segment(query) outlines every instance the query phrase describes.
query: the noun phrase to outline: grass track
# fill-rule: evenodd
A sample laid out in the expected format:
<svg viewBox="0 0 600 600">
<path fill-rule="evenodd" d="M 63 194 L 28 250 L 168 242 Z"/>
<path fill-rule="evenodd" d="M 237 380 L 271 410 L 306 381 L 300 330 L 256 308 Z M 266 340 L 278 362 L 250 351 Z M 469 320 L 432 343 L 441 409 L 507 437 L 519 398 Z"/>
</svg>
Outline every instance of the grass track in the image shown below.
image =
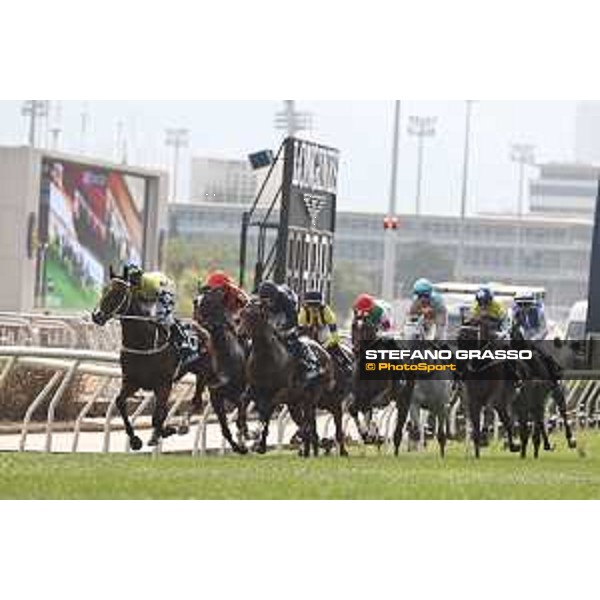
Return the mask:
<svg viewBox="0 0 600 600">
<path fill-rule="evenodd" d="M 525 461 L 498 449 L 486 449 L 480 462 L 466 456 L 463 444 L 451 443 L 449 455 L 445 461 L 438 459 L 434 443 L 424 454 L 401 454 L 399 459 L 353 446 L 349 460 L 332 457 L 304 460 L 290 453 L 273 453 L 266 456 L 193 458 L 188 456 L 67 455 L 0 454 L 0 498 L 25 499 L 589 499 L 600 499 L 600 433 L 594 432 L 579 437 L 586 456 L 567 450 L 561 437 L 555 438 L 559 447 L 555 453 L 546 453 L 537 462 L 531 458 Z"/>
</svg>

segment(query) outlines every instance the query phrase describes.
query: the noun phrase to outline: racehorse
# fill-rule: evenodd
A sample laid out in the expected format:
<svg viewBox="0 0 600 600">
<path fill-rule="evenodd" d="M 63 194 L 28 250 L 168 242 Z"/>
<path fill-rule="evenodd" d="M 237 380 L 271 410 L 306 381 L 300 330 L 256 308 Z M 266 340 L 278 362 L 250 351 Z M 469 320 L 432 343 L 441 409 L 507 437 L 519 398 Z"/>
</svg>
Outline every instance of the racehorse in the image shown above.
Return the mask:
<svg viewBox="0 0 600 600">
<path fill-rule="evenodd" d="M 397 419 L 394 437 L 395 453 L 398 454 L 404 425 L 407 419 L 413 383 L 409 380 L 404 382 L 397 380 L 363 380 L 360 376 L 360 365 L 356 361 L 353 380 L 353 400 L 348 408 L 364 444 L 376 443 L 379 447 L 383 441 L 373 421 L 373 409 L 378 408 L 384 408 L 392 402 L 396 402 L 397 412 Z M 352 344 L 355 357 L 360 356 L 361 344 L 376 341 L 378 337 L 376 326 L 363 317 L 357 315 L 352 322 Z M 363 415 L 364 423 L 360 422 L 359 412 Z"/>
<path fill-rule="evenodd" d="M 563 386 L 556 381 L 561 377 L 562 367 L 549 355 L 545 356 L 537 344 L 545 343 L 549 345 L 549 342 L 530 343 L 525 340 L 521 329 L 515 322 L 511 329 L 511 339 L 514 347 L 530 349 L 533 353 L 533 359 L 527 362 L 527 374 L 524 378 L 520 389 L 515 407 L 515 411 L 519 422 L 519 429 L 521 441 L 521 455 L 525 456 L 530 433 L 530 420 L 532 424 L 532 438 L 535 459 L 539 457 L 539 449 L 542 442 L 546 451 L 550 451 L 554 448 L 550 443 L 546 429 L 545 416 L 546 403 L 549 396 L 553 398 L 563 422 L 565 430 L 565 436 L 570 449 L 576 448 L 576 442 L 568 418 L 566 400 Z"/>
<path fill-rule="evenodd" d="M 436 433 L 441 456 L 444 457 L 447 438 L 447 429 L 451 392 L 451 382 L 443 377 L 440 371 L 426 377 L 415 379 L 410 406 L 409 432 L 413 440 L 418 437 L 420 425 L 420 413 L 422 409 L 429 411 L 435 422 Z M 419 316 L 408 319 L 402 327 L 402 342 L 420 342 L 419 347 L 435 349 L 436 345 L 432 339 L 434 335 L 426 330 L 423 316 Z"/>
<path fill-rule="evenodd" d="M 481 426 L 482 409 L 487 408 L 493 408 L 497 413 L 506 432 L 509 450 L 517 453 L 521 447 L 513 441 L 513 428 L 510 414 L 516 398 L 515 377 L 515 371 L 507 361 L 484 360 L 474 359 L 467 361 L 458 361 L 458 376 L 463 384 L 463 400 L 467 417 L 470 423 L 472 439 L 474 445 L 475 457 L 479 459 L 483 440 Z M 483 347 L 487 344 L 497 340 L 490 323 L 482 319 L 477 323 L 466 323 L 460 326 L 457 339 L 459 349 L 473 348 L 474 346 Z"/>
<path fill-rule="evenodd" d="M 148 446 L 156 446 L 161 438 L 166 438 L 177 432 L 173 427 L 164 427 L 164 422 L 167 416 L 168 400 L 174 383 L 187 373 L 205 369 L 205 362 L 209 360 L 206 354 L 200 354 L 196 360 L 184 368 L 178 351 L 173 344 L 168 328 L 144 312 L 132 291 L 125 268 L 122 276 L 117 276 L 110 268 L 110 280 L 103 292 L 97 307 L 92 314 L 92 321 L 101 327 L 114 318 L 120 320 L 122 332 L 122 344 L 120 356 L 122 375 L 121 389 L 116 400 L 116 405 L 123 420 L 131 449 L 135 451 L 142 449 L 142 440 L 136 435 L 127 413 L 127 400 L 139 390 L 154 391 L 155 401 L 152 418 L 153 431 Z M 197 329 L 196 334 L 199 340 L 203 340 L 203 333 Z M 201 394 L 202 389 L 197 385 L 196 395 Z"/>
<path fill-rule="evenodd" d="M 331 391 L 321 396 L 317 408 L 329 412 L 333 418 L 335 429 L 336 442 L 340 450 L 340 455 L 347 456 L 343 431 L 343 415 L 344 409 L 352 394 L 352 386 L 353 370 L 349 375 L 347 366 L 340 362 L 344 359 L 334 355 L 332 350 L 327 350 L 332 362 L 334 380 L 335 384 Z M 352 350 L 340 341 L 336 351 L 343 354 L 347 362 L 353 369 L 354 359 Z M 320 333 L 318 326 L 303 328 L 308 337 L 322 347 L 319 339 Z M 300 417 L 297 410 L 294 406 L 290 408 L 290 414 L 297 425 L 300 425 Z M 327 444 L 326 449 L 330 448 L 331 440 L 323 440 L 322 444 Z"/>
<path fill-rule="evenodd" d="M 267 451 L 267 441 L 272 414 L 278 405 L 286 404 L 300 422 L 303 447 L 299 453 L 303 456 L 309 458 L 312 445 L 313 454 L 318 456 L 319 444 L 316 426 L 316 409 L 326 393 L 331 392 L 335 383 L 331 358 L 319 344 L 307 339 L 319 361 L 321 375 L 309 388 L 302 385 L 298 376 L 298 361 L 292 357 L 274 327 L 269 321 L 267 313 L 258 301 L 251 301 L 241 312 L 241 331 L 251 339 L 251 347 L 246 366 L 246 401 L 254 401 L 262 426 L 260 436 L 255 447 L 257 452 L 263 454 Z M 340 454 L 346 454 L 343 442 L 342 420 L 341 416 L 336 421 L 336 438 L 340 444 Z"/>
<path fill-rule="evenodd" d="M 227 319 L 223 302 L 223 292 L 219 289 L 207 291 L 197 298 L 194 304 L 194 319 L 209 335 L 212 356 L 214 361 L 214 375 L 222 377 L 213 384 L 209 384 L 209 392 L 211 404 L 218 418 L 222 433 L 234 452 L 241 454 L 248 453 L 243 441 L 248 438 L 247 415 L 247 404 L 245 394 L 246 383 L 245 368 L 246 357 L 245 350 L 240 339 Z M 227 408 L 237 408 L 237 426 L 239 443 L 234 440 L 228 424 Z"/>
</svg>

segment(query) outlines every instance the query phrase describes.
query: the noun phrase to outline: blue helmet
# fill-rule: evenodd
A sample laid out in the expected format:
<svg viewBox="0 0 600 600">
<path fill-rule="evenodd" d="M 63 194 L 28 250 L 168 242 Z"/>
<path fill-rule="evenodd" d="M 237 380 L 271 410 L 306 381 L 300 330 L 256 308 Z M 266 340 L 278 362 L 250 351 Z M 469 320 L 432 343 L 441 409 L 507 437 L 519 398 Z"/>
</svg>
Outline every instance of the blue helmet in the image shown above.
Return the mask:
<svg viewBox="0 0 600 600">
<path fill-rule="evenodd" d="M 488 305 L 494 298 L 494 294 L 490 286 L 485 285 L 480 287 L 480 288 L 476 293 L 476 300 L 479 305 L 482 306 Z"/>
<path fill-rule="evenodd" d="M 433 284 L 427 279 L 421 278 L 415 282 L 413 288 L 413 292 L 416 296 L 421 297 L 430 297 L 433 292 Z"/>
<path fill-rule="evenodd" d="M 279 289 L 277 285 L 270 281 L 264 281 L 259 285 L 258 292 L 259 298 L 262 299 L 274 300 L 279 293 Z"/>
</svg>

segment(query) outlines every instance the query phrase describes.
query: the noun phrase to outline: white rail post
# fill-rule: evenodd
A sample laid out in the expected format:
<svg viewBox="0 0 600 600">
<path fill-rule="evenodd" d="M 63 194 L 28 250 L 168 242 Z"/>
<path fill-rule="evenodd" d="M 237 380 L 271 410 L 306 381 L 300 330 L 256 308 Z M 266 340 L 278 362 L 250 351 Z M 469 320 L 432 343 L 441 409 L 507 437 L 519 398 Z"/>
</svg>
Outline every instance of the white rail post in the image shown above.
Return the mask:
<svg viewBox="0 0 600 600">
<path fill-rule="evenodd" d="M 0 390 L 4 384 L 7 379 L 10 372 L 17 361 L 17 356 L 10 356 L 3 367 L 2 371 L 0 375 Z"/>
<path fill-rule="evenodd" d="M 45 400 L 51 391 L 57 385 L 59 380 L 63 377 L 65 371 L 57 370 L 28 408 L 23 420 L 19 445 L 19 452 L 24 452 L 26 447 L 26 439 L 27 437 L 29 424 L 35 411 Z"/>
<path fill-rule="evenodd" d="M 82 422 L 85 417 L 93 405 L 105 390 L 111 378 L 107 376 L 102 381 L 97 387 L 91 397 L 80 412 L 74 426 L 72 446 L 72 454 L 77 451 Z"/>
<path fill-rule="evenodd" d="M 283 446 L 283 440 L 286 426 L 290 416 L 289 408 L 285 405 L 280 412 L 277 419 L 277 449 L 281 450 Z"/>
<path fill-rule="evenodd" d="M 67 371 L 59 387 L 56 391 L 49 405 L 48 410 L 46 433 L 45 453 L 51 453 L 53 428 L 56 407 L 64 395 L 65 392 L 73 380 L 78 368 L 80 361 L 76 359 Z"/>
</svg>

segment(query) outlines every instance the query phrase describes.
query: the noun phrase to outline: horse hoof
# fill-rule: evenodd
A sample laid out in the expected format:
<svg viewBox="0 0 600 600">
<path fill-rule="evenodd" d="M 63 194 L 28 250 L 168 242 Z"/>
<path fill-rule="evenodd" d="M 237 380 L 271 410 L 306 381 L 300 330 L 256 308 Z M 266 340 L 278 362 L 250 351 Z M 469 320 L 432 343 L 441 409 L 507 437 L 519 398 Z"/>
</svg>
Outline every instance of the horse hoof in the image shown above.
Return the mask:
<svg viewBox="0 0 600 600">
<path fill-rule="evenodd" d="M 240 455 L 244 455 L 248 454 L 248 450 L 245 446 L 241 445 L 236 445 L 232 447 L 233 452 Z"/>
<path fill-rule="evenodd" d="M 569 449 L 576 449 L 577 447 L 577 442 L 575 439 L 571 439 L 570 441 L 569 439 L 568 445 Z"/>
<path fill-rule="evenodd" d="M 521 451 L 521 449 L 519 445 L 513 445 L 509 447 L 510 452 L 513 453 L 517 453 Z"/>
<path fill-rule="evenodd" d="M 177 433 L 179 436 L 183 436 L 189 434 L 190 428 L 188 425 L 182 425 L 178 427 Z"/>
<path fill-rule="evenodd" d="M 166 426 L 168 427 L 164 427 L 161 433 L 161 437 L 163 438 L 167 438 L 172 436 L 176 434 L 177 430 L 172 426 Z"/>
<path fill-rule="evenodd" d="M 349 457 L 349 453 L 348 452 L 345 448 L 341 448 L 340 451 L 340 456 L 343 457 Z"/>
<path fill-rule="evenodd" d="M 253 450 L 255 453 L 263 455 L 266 454 L 266 445 L 259 444 L 255 444 L 253 447 Z"/>
<path fill-rule="evenodd" d="M 147 442 L 148 447 L 156 447 L 158 444 L 159 439 L 158 436 L 153 434 L 148 443 Z"/>
<path fill-rule="evenodd" d="M 133 436 L 130 440 L 130 447 L 132 451 L 138 451 L 142 449 L 143 444 L 141 439 L 137 436 Z"/>
<path fill-rule="evenodd" d="M 545 446 L 544 449 L 547 452 L 554 452 L 556 448 L 557 447 L 553 444 L 548 445 L 550 446 Z"/>
</svg>

